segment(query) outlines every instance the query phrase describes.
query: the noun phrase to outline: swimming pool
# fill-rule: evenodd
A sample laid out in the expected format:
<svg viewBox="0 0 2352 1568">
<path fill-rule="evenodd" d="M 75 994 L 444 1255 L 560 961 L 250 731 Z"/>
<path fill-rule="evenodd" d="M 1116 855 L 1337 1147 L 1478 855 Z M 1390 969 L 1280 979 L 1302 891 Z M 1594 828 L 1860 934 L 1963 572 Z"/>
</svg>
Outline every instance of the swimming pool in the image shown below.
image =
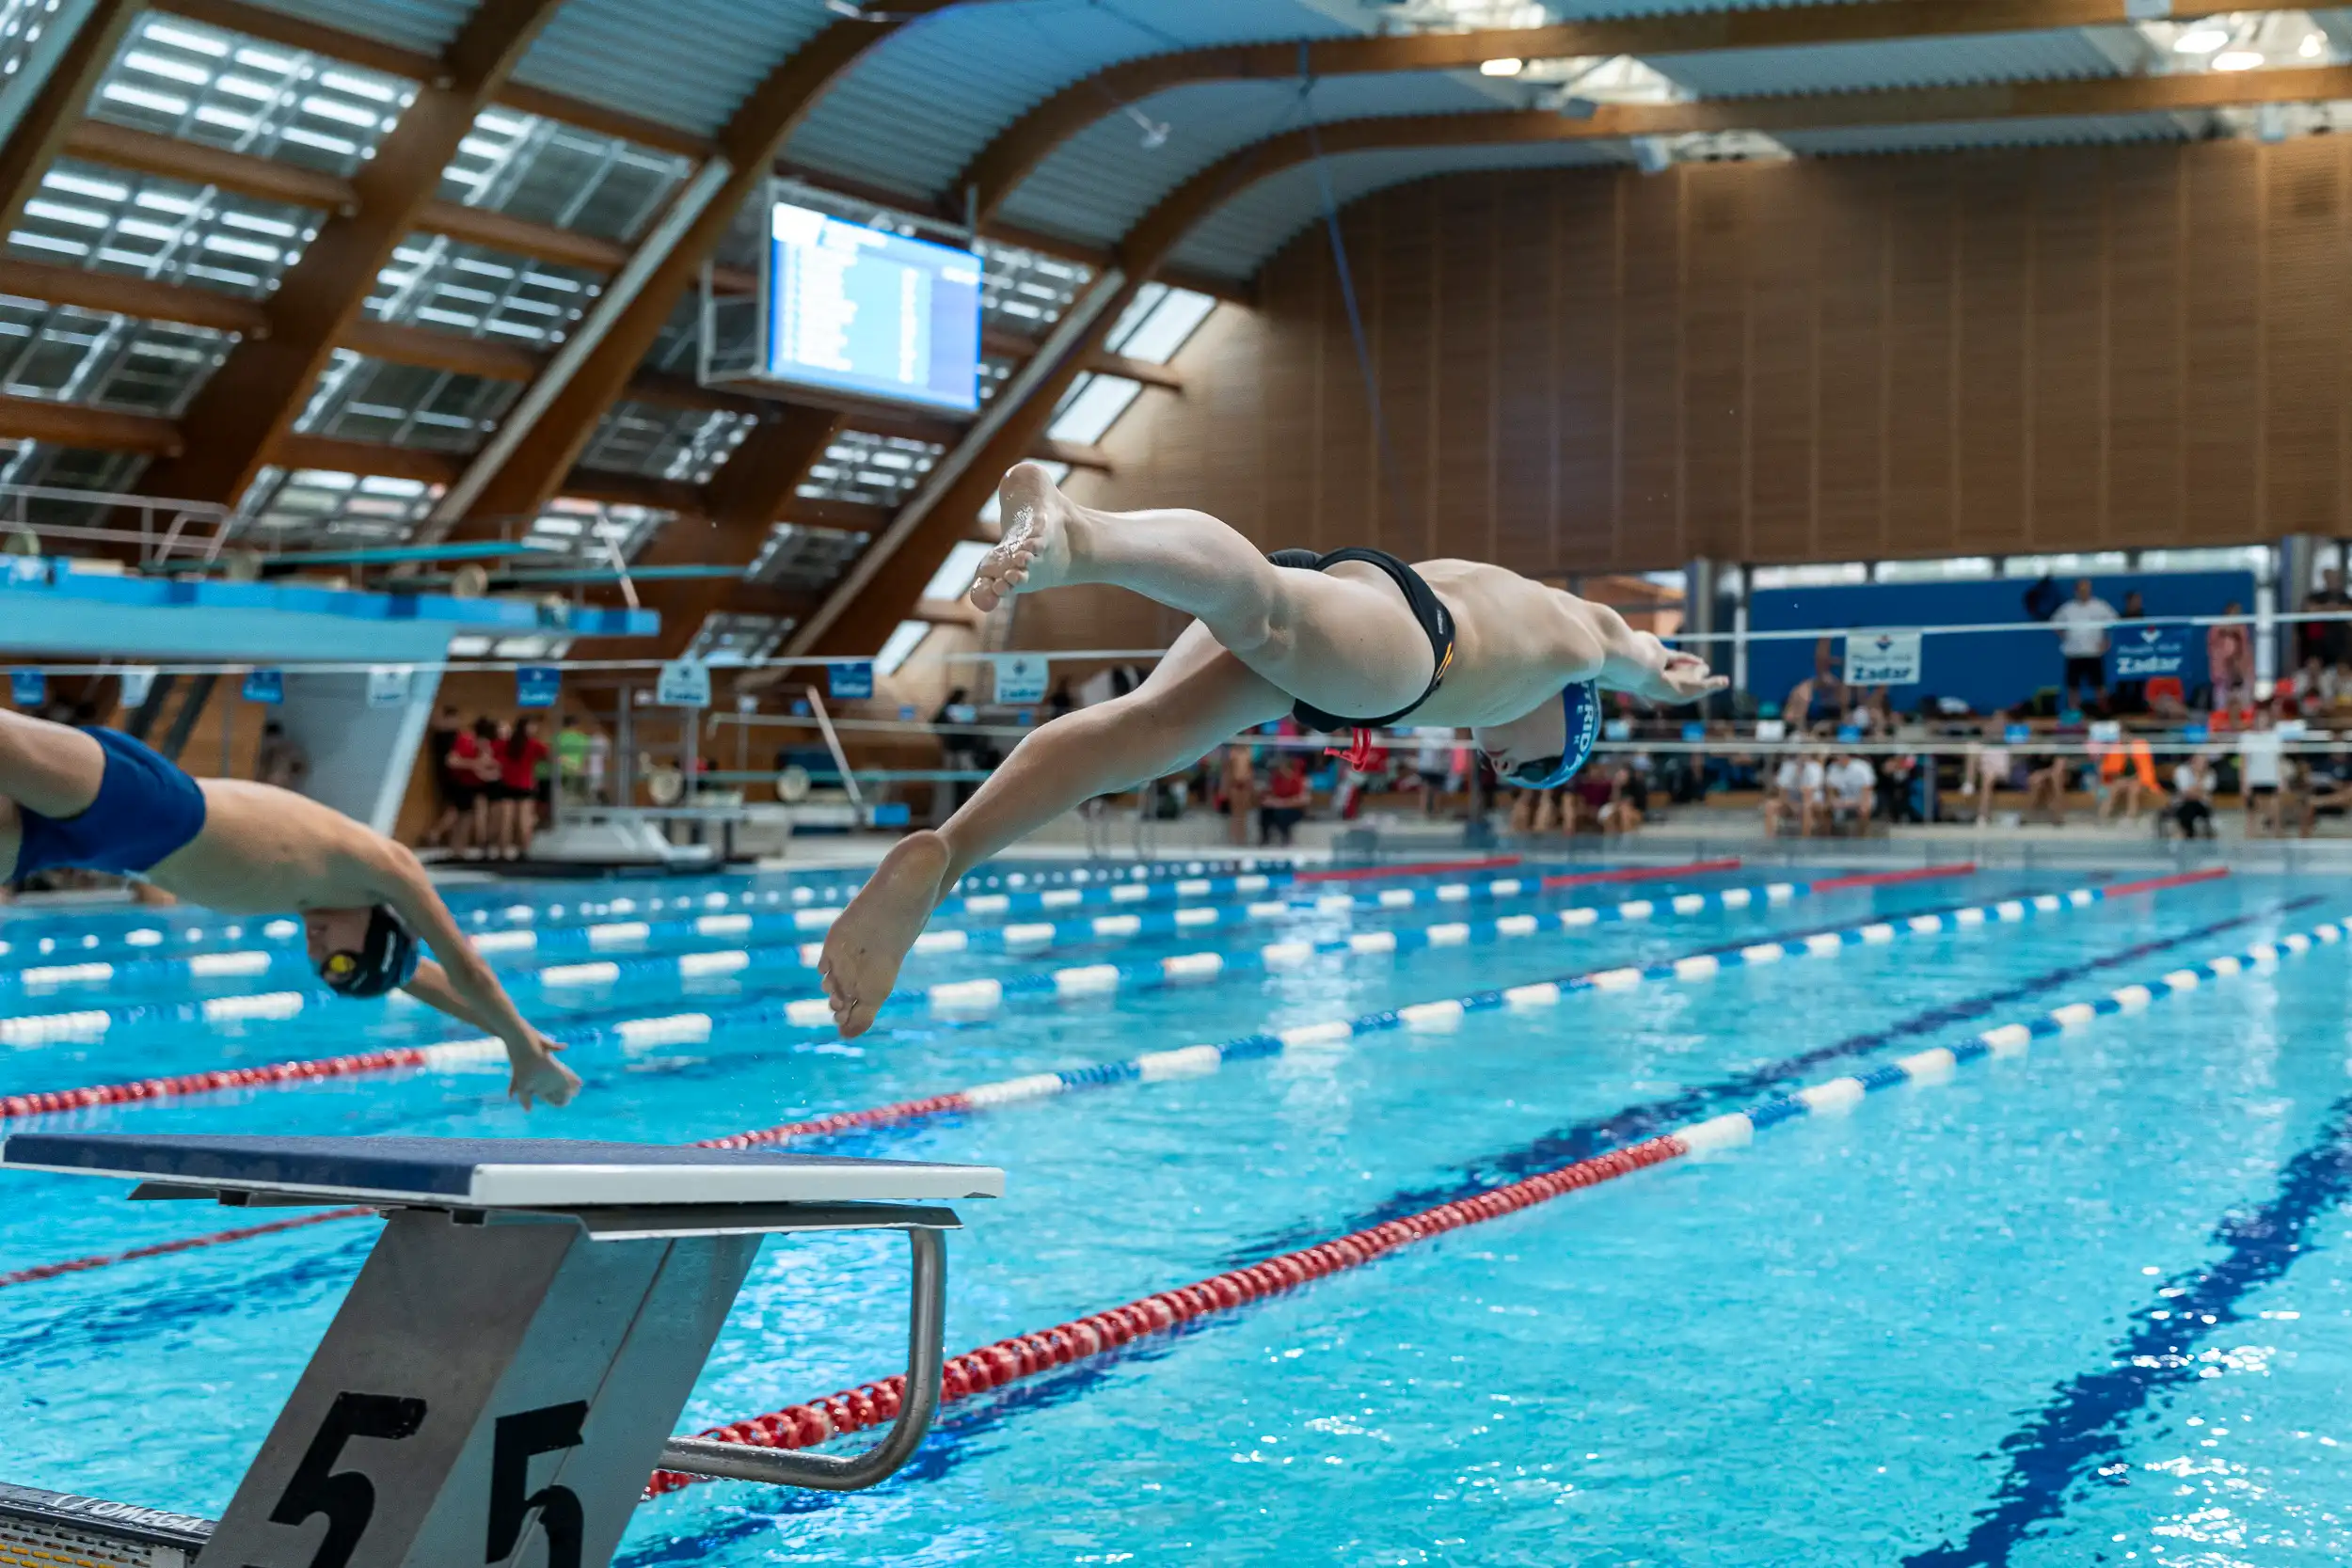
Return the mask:
<svg viewBox="0 0 2352 1568">
<path fill-rule="evenodd" d="M 572 1036 L 587 1091 L 569 1112 L 528 1117 L 501 1103 L 498 1060 L 460 1050 L 443 1067 L 181 1094 L 12 1120 L 10 1127 L 562 1135 L 684 1141 L 895 1104 L 887 1118 L 797 1147 L 1003 1165 L 1009 1189 L 952 1243 L 949 1351 L 990 1345 L 1437 1209 L 1458 1226 L 1310 1281 L 951 1402 L 922 1455 L 883 1488 L 847 1497 L 699 1484 L 647 1501 L 618 1560 L 628 1563 L 931 1562 L 2021 1563 L 2338 1561 L 2352 1546 L 2341 1404 L 2352 1379 L 2352 1283 L 2339 1259 L 2352 1164 L 2344 965 L 2352 943 L 2308 935 L 2352 908 L 2330 881 L 2243 876 L 2106 897 L 2057 898 L 2097 879 L 1986 872 L 1843 887 L 1836 874 L 1717 870 L 1544 890 L 1534 866 L 1308 885 L 1248 868 L 1216 874 L 977 889 L 1009 906 L 955 911 L 903 982 L 925 990 L 850 1043 L 793 1021 L 836 877 L 661 884 L 655 911 L 642 883 L 467 894 L 476 929 L 534 933 L 497 953 L 529 1008 Z M 350 1219 L 0 1288 L 8 1481 L 217 1513 L 374 1233 Z M 417 1009 L 315 1002 L 281 959 L 190 974 L 182 952 L 272 953 L 266 933 L 126 914 L 8 921 L 1 1012 L 48 1020 L 0 1058 L 0 1096 L 457 1038 Z M 685 1431 L 771 1413 L 899 1370 L 904 1261 L 890 1236 L 771 1243 L 686 1413 Z M 65 1180 L 11 1174 L 0 1217 L 0 1275 L 195 1236 L 230 1218 Z M 1724 1146 L 1506 1213 L 1476 1195 L 1699 1124 Z M 1902 1058 L 1912 1066 L 1753 1115 L 1750 1146 L 1716 1117 Z M 112 973 L 26 982 L 73 954 Z"/>
</svg>

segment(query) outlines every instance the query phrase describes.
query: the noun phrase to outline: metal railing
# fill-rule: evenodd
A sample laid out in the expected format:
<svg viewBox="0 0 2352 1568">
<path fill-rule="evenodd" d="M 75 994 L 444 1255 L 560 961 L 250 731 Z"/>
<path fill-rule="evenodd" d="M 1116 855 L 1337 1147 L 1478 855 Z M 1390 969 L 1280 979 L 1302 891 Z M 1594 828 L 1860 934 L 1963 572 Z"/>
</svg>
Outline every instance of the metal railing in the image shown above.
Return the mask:
<svg viewBox="0 0 2352 1568">
<path fill-rule="evenodd" d="M 919 1447 L 933 1421 L 940 1401 L 943 1376 L 946 1266 L 944 1235 L 936 1229 L 909 1227 L 912 1267 L 908 1369 L 898 1414 L 881 1443 L 854 1456 L 835 1456 L 759 1448 L 702 1438 L 674 1438 L 660 1450 L 660 1467 L 686 1474 L 832 1491 L 861 1490 L 875 1485 L 899 1469 Z"/>
</svg>

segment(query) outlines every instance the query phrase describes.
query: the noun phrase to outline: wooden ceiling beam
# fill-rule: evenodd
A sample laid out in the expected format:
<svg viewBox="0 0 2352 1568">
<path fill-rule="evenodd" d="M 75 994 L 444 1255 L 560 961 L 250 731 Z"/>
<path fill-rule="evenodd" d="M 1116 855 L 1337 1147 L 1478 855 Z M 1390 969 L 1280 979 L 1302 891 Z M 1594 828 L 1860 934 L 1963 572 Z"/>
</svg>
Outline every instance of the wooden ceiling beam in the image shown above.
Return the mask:
<svg viewBox="0 0 2352 1568">
<path fill-rule="evenodd" d="M 2125 0 L 1879 0 L 1867 2 L 1691 12 L 1535 26 L 1279 41 L 1171 52 L 1120 62 L 1069 86 L 1025 113 L 979 152 L 937 202 L 942 211 L 976 211 L 985 227 L 1017 187 L 1060 146 L 1122 106 L 1179 87 L 1212 81 L 1269 80 L 1475 68 L 1486 60 L 1670 55 L 1756 49 L 1808 47 L 2126 24 L 2134 20 Z M 2177 0 L 2172 20 L 2228 11 L 2271 12 L 2306 9 L 2306 0 L 2262 0 L 2253 6 Z"/>
<path fill-rule="evenodd" d="M 0 294 L 155 321 L 183 324 L 247 336 L 264 335 L 270 327 L 266 309 L 259 299 L 120 273 L 97 271 L 0 256 Z"/>
<path fill-rule="evenodd" d="M 555 495 L 605 413 L 625 392 L 660 332 L 696 278 L 699 269 L 751 197 L 765 186 L 784 143 L 839 76 L 907 21 L 941 8 L 951 0 L 898 0 L 886 18 L 868 21 L 862 14 L 834 22 L 774 69 L 737 111 L 718 139 L 717 154 L 727 166 L 726 177 L 691 220 L 676 230 L 660 256 L 647 255 L 650 267 L 630 301 L 558 387 L 546 388 L 544 409 L 467 504 L 460 532 L 490 525 L 498 518 L 533 514 Z"/>
<path fill-rule="evenodd" d="M 136 0 L 97 0 L 61 52 L 50 59 L 47 77 L 0 147 L 0 234 L 12 230 L 74 128 L 83 119 L 89 98 L 117 55 L 122 40 L 142 8 Z M 12 67 L 38 70 L 45 52 L 37 46 Z M 53 9 L 48 20 L 55 26 L 60 18 Z"/>
<path fill-rule="evenodd" d="M 157 0 L 157 8 L 192 21 L 417 82 L 432 81 L 438 74 L 440 63 L 434 56 L 240 0 Z M 511 81 L 498 85 L 494 101 L 516 110 L 631 141 L 645 147 L 696 159 L 707 156 L 712 144 L 695 135 L 599 104 Z"/>
<path fill-rule="evenodd" d="M 646 565 L 722 565 L 748 569 L 759 554 L 811 464 L 820 457 L 841 425 L 842 416 L 835 411 L 784 404 L 738 446 L 706 488 L 706 505 L 700 517 L 682 516 L 659 531 L 639 558 Z M 648 581 L 639 588 L 644 604 L 661 613 L 658 657 L 671 658 L 682 655 L 710 613 L 723 608 L 738 577 Z"/>
<path fill-rule="evenodd" d="M 421 84 L 385 138 L 350 181 L 354 210 L 330 216 L 264 303 L 271 318 L 268 335 L 242 340 L 197 393 L 181 420 L 187 450 L 148 477 L 162 492 L 231 505 L 239 499 L 307 403 L 334 348 L 356 320 L 395 247 L 413 231 L 475 118 L 558 8 L 562 0 L 483 0 L 448 49 L 435 77 Z"/>
<path fill-rule="evenodd" d="M 167 458 L 183 451 L 182 436 L 171 420 L 157 417 L 25 397 L 0 395 L 0 439 L 33 440 L 73 449 L 130 452 Z"/>
</svg>

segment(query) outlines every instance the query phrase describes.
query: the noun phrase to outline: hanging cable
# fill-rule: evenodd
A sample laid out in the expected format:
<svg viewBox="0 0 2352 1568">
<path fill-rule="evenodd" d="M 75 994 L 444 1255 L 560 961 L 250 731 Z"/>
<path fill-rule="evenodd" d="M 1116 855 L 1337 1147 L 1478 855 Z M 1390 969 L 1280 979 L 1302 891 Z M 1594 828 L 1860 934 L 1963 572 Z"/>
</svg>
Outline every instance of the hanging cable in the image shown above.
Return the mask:
<svg viewBox="0 0 2352 1568">
<path fill-rule="evenodd" d="M 1410 522 L 1411 516 L 1387 425 L 1376 373 L 1362 316 L 1336 198 L 1311 105 L 1307 106 L 1306 129 L 1336 273 L 1373 426 L 1382 474 L 1383 485 L 1399 518 Z M 1315 82 L 1309 70 L 1307 44 L 1299 44 L 1301 104 L 1305 104 Z"/>
</svg>

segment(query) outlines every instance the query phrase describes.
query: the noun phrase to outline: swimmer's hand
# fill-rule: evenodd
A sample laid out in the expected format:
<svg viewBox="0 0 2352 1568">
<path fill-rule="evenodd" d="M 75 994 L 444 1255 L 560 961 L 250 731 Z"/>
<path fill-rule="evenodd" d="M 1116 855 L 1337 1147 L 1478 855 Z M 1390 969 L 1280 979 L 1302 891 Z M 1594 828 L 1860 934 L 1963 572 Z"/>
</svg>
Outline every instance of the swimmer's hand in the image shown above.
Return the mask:
<svg viewBox="0 0 2352 1568">
<path fill-rule="evenodd" d="M 1705 659 L 1687 652 L 1666 651 L 1664 662 L 1655 674 L 1656 689 L 1648 694 L 1655 700 L 1671 704 L 1692 702 L 1729 686 L 1728 677 L 1711 673 Z"/>
<path fill-rule="evenodd" d="M 513 1066 L 509 1095 L 526 1110 L 533 1109 L 535 1100 L 544 1100 L 556 1108 L 570 1103 L 581 1085 L 581 1080 L 555 1058 L 564 1046 L 534 1031 L 526 1049 L 509 1048 Z"/>
</svg>

